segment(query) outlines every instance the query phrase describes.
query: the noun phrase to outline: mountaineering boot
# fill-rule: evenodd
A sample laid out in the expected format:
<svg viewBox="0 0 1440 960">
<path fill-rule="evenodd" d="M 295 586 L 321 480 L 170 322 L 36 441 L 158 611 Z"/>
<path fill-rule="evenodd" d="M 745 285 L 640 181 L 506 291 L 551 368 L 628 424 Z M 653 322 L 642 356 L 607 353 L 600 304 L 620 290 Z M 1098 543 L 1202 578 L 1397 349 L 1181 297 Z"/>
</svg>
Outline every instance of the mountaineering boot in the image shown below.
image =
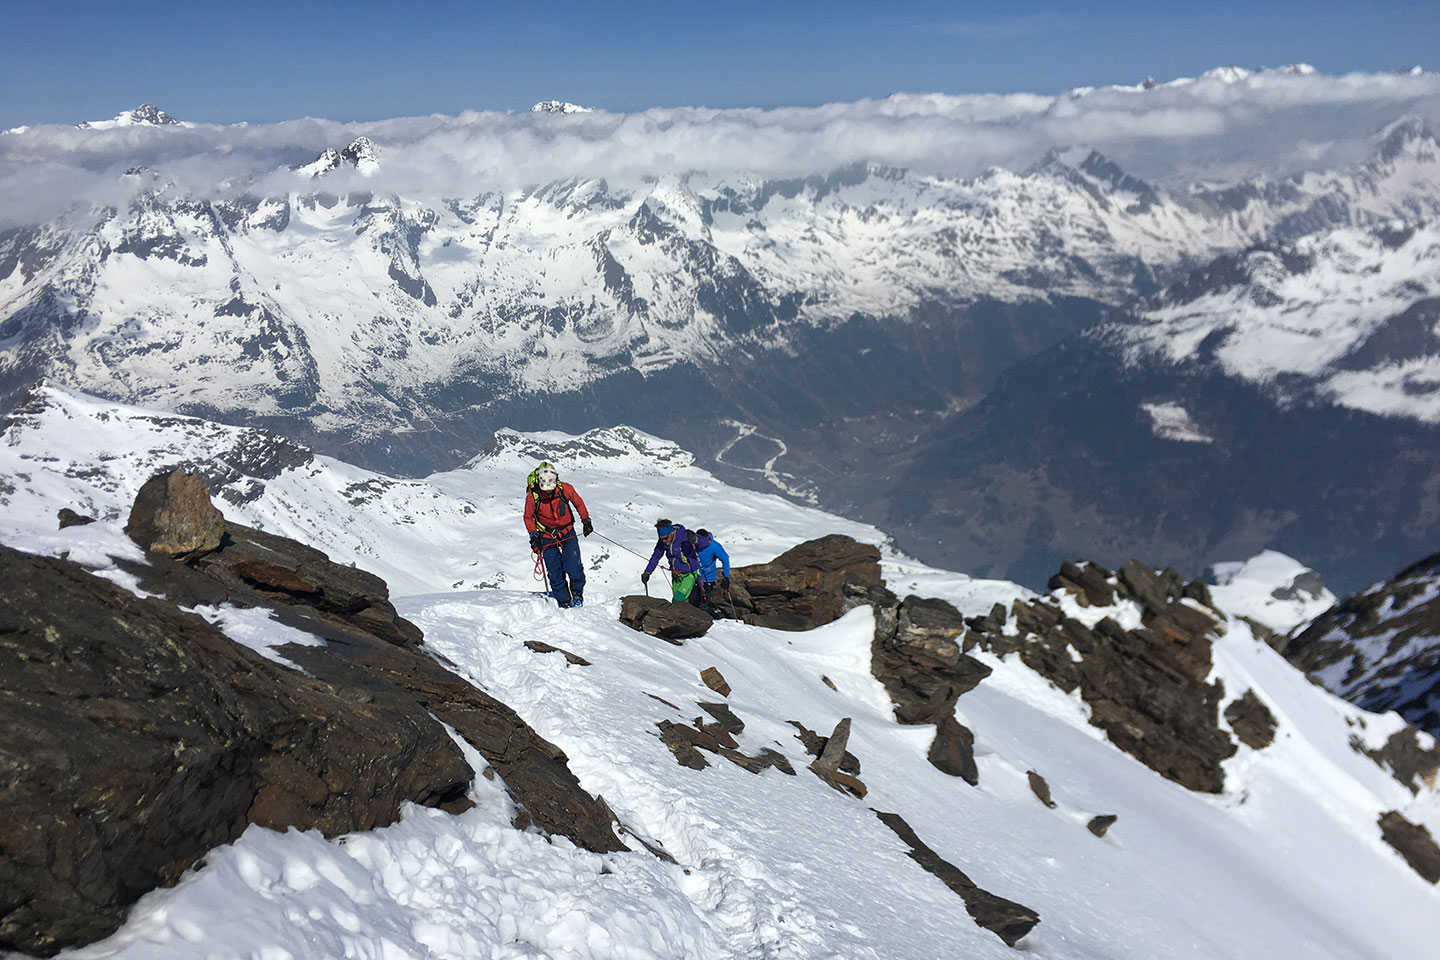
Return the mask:
<svg viewBox="0 0 1440 960">
<path fill-rule="evenodd" d="M 583 597 L 576 596 L 573 600 L 572 606 L 577 608 L 583 606 Z"/>
</svg>

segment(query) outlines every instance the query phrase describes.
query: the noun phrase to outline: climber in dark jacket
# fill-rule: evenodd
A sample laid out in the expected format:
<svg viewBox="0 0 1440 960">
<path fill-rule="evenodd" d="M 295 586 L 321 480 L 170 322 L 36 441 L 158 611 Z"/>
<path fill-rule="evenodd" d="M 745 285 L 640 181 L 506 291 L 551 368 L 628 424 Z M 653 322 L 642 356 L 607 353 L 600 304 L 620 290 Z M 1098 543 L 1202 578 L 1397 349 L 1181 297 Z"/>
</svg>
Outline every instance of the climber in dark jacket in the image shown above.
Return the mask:
<svg viewBox="0 0 1440 960">
<path fill-rule="evenodd" d="M 663 556 L 668 558 L 672 584 L 672 602 L 689 602 L 698 607 L 703 604 L 703 591 L 699 582 L 700 563 L 692 534 L 682 526 L 663 518 L 656 521 L 657 542 L 645 570 L 641 576 L 642 583 L 646 583 Z"/>
<path fill-rule="evenodd" d="M 551 463 L 543 462 L 532 475 L 525 499 L 524 520 L 530 539 L 531 548 L 543 558 L 550 587 L 550 594 L 561 607 L 582 606 L 586 578 L 575 532 L 576 513 L 582 523 L 583 535 L 588 537 L 594 529 L 584 502 L 570 483 L 559 482 L 557 472 Z"/>
</svg>

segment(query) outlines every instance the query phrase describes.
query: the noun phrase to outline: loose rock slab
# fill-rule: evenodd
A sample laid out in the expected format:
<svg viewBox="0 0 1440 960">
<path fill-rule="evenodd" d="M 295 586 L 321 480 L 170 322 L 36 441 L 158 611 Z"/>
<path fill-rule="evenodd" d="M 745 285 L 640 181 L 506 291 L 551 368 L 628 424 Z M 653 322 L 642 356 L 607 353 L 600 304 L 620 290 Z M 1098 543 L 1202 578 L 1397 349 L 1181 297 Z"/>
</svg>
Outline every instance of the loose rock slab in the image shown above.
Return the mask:
<svg viewBox="0 0 1440 960">
<path fill-rule="evenodd" d="M 225 525 L 222 513 L 211 503 L 209 485 L 197 474 L 173 470 L 153 477 L 142 486 L 133 505 L 125 531 L 130 538 L 147 551 L 168 556 L 184 556 L 216 550 L 220 545 Z"/>
</svg>

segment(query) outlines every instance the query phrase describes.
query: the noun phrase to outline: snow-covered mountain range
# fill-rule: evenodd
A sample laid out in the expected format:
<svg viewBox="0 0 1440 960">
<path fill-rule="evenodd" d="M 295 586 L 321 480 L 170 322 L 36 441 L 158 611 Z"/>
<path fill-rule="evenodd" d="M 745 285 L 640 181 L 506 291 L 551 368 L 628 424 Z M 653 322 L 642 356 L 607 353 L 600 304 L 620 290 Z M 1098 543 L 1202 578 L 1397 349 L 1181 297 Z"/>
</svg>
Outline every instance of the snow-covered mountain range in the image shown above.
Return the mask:
<svg viewBox="0 0 1440 960">
<path fill-rule="evenodd" d="M 1349 588 L 1390 572 L 1437 528 L 1423 503 L 1435 410 L 1433 224 L 1440 207 L 1440 148 L 1425 96 L 1414 94 L 1367 116 L 1384 124 L 1362 143 L 1295 139 L 1308 164 L 1231 179 L 1235 159 L 1145 135 L 1190 159 L 1147 181 L 1091 147 L 1052 143 L 1057 129 L 1085 144 L 1078 116 L 1116 118 L 1144 103 L 1212 109 L 1249 100 L 1292 125 L 1273 96 L 1342 118 L 1390 88 L 1423 91 L 1424 73 L 1334 81 L 1297 68 L 1270 72 L 1220 71 L 1195 80 L 991 101 L 904 98 L 858 108 L 867 123 L 929 124 L 934 117 L 984 137 L 1052 115 L 1051 143 L 1022 162 L 963 175 L 865 160 L 791 176 L 746 172 L 728 158 L 714 175 L 691 163 L 525 181 L 482 148 L 472 175 L 456 153 L 421 159 L 444 172 L 445 193 L 423 188 L 405 123 L 335 140 L 322 151 L 197 187 L 188 155 L 166 167 L 167 125 L 147 132 L 117 202 L 0 232 L 0 404 L 12 403 L 41 377 L 119 399 L 279 430 L 301 442 L 378 468 L 420 474 L 459 463 L 499 428 L 582 430 L 619 421 L 676 438 L 729 480 L 776 488 L 879 523 L 927 559 L 1039 583 L 1061 557 L 1084 554 L 1115 566 L 1137 553 L 1196 572 L 1211 562 L 1277 545 Z M 618 146 L 760 120 L 747 114 L 619 117 L 549 100 L 507 129 L 505 142 L 544 143 L 549 136 Z M 1247 472 L 1253 491 L 1232 504 L 1226 464 L 1250 462 L 1279 424 L 1276 417 L 1309 417 L 1294 449 L 1326 460 L 1324 491 L 1267 470 Z M 1166 459 L 1183 443 L 1209 452 L 1185 451 L 1182 479 L 1128 503 L 1120 519 L 1102 504 L 1132 461 Z M 763 118 L 789 130 L 852 129 L 840 109 Z M 1363 469 L 1341 454 L 1352 434 L 1405 437 Z M 1389 519 L 1347 529 L 1348 499 L 1377 486 L 1391 492 L 1368 503 Z M 1247 390 L 1266 398 L 1259 424 L 1204 409 L 1203 394 L 1233 413 Z M 27 160 L 27 132 L 11 132 L 4 149 Z M 443 151 L 462 123 L 420 141 Z M 201 132 L 245 147 L 259 133 Z M 1087 429 L 1057 430 L 1055 417 L 1076 417 Z M 949 494 L 924 477 L 951 478 Z M 1091 140 L 1117 139 L 1097 124 Z"/>
<path fill-rule="evenodd" d="M 1369 714 L 1316 687 L 1252 632 L 1251 621 L 1289 629 L 1323 593 L 1302 567 L 1274 554 L 1223 570 L 1214 605 L 1243 608 L 1246 620 L 1189 600 L 1180 605 L 1208 622 L 1212 722 L 1232 749 L 1218 794 L 1185 789 L 1116 748 L 1085 701 L 1047 682 L 1028 653 L 970 649 L 991 674 L 960 698 L 955 716 L 975 733 L 975 786 L 927 761 L 930 728 L 896 724 L 890 697 L 872 673 L 873 614 L 864 605 L 820 630 L 793 634 L 722 620 L 705 637 L 673 646 L 616 622 L 620 594 L 633 591 L 660 513 L 707 525 L 728 545 L 734 565 L 761 562 L 802 540 L 839 531 L 882 546 L 882 572 L 893 591 L 947 599 L 967 618 L 1000 619 L 992 639 L 1022 640 L 1021 613 L 1052 609 L 1097 631 L 1139 628 L 1143 606 L 1076 567 L 1078 582 L 1046 594 L 928 567 L 899 554 L 874 528 L 721 482 L 675 444 L 625 427 L 581 435 L 504 433 L 492 449 L 455 470 L 422 479 L 393 479 L 302 449 L 279 437 L 50 389 L 32 395 L 8 422 L 0 446 L 0 543 L 65 558 L 133 589 L 137 566 L 175 561 L 143 554 L 120 530 L 136 490 L 153 472 L 181 464 L 210 476 L 227 518 L 295 537 L 387 577 L 399 610 L 426 631 L 424 649 L 513 709 L 564 752 L 583 789 L 602 796 L 629 832 L 676 862 L 645 851 L 594 854 L 563 839 L 511 826 L 517 812 L 503 782 L 472 750 L 474 808 L 458 815 L 411 805 L 396 825 L 337 838 L 253 827 L 168 888 L 143 897 L 114 936 L 61 956 L 178 960 L 218 954 L 318 960 L 332 956 L 654 958 L 930 958 L 950 951 L 987 958 L 1012 955 L 872 812 L 899 815 L 927 847 L 991 891 L 1024 904 L 1042 918 L 1020 949 L 1067 958 L 1410 958 L 1438 937 L 1436 890 L 1380 838 L 1382 813 L 1440 829 L 1434 785 L 1393 776 L 1379 753 L 1405 727 L 1396 716 Z M 583 610 L 560 610 L 536 595 L 520 515 L 523 478 L 539 456 L 555 460 L 588 502 L 597 531 L 582 544 L 591 584 Z M 709 666 L 725 675 L 741 749 L 779 752 L 800 774 L 677 764 L 656 723 L 685 720 L 690 704 L 719 697 L 698 675 Z M 867 794 L 859 801 L 805 771 L 811 759 L 790 721 L 828 732 L 844 717 Z M 220 607 L 206 614 L 243 644 L 265 646 L 264 611 Z M 1266 738 L 1242 721 L 1256 702 L 1272 726 Z M 56 530 L 60 507 L 98 519 Z M 1291 608 L 1267 602 L 1297 588 Z M 1117 817 L 1097 833 L 1096 815 Z"/>
</svg>

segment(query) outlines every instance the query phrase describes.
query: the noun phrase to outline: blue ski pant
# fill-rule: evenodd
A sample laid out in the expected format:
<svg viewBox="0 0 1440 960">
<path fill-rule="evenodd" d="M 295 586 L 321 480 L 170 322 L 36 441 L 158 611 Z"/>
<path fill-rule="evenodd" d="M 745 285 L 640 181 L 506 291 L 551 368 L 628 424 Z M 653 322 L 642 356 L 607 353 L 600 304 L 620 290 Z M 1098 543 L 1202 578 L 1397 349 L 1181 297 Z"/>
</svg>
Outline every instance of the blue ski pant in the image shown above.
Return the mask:
<svg viewBox="0 0 1440 960">
<path fill-rule="evenodd" d="M 543 558 L 550 587 L 550 594 L 561 607 L 568 607 L 582 599 L 585 582 L 585 574 L 576 536 L 572 534 L 558 544 L 548 544 L 544 549 Z"/>
</svg>

